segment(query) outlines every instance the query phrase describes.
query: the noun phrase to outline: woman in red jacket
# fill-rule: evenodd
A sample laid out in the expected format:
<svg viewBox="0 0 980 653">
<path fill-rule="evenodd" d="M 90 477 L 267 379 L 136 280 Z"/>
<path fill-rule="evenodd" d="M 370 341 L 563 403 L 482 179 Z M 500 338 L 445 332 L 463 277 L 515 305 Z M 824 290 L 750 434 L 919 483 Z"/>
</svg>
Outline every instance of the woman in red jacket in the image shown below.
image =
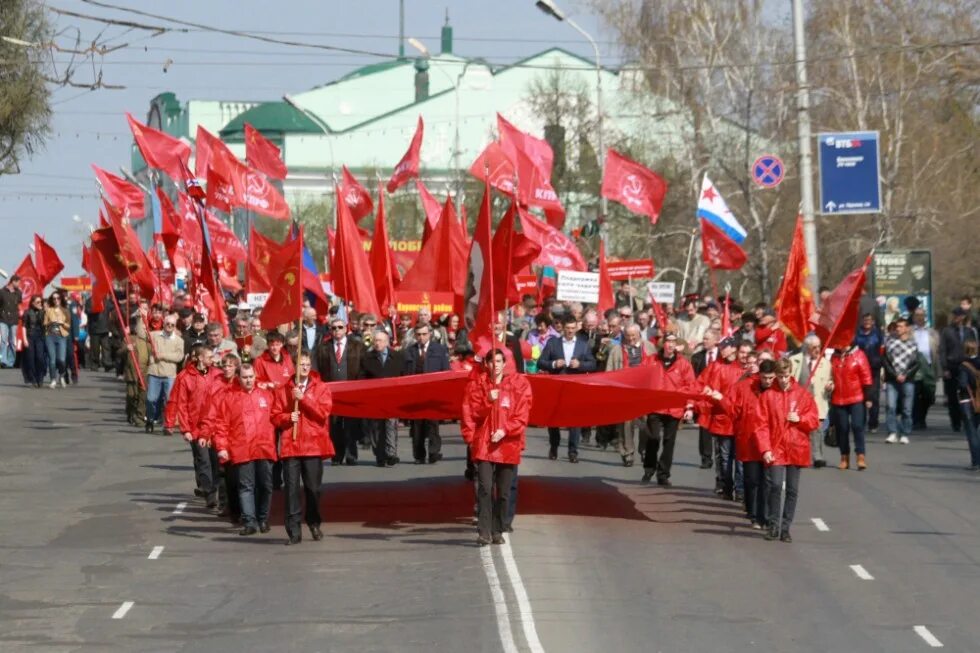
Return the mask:
<svg viewBox="0 0 980 653">
<path fill-rule="evenodd" d="M 331 393 L 328 387 L 312 369 L 310 354 L 304 351 L 298 358 L 299 382 L 291 379 L 276 396 L 272 418 L 276 427 L 283 430 L 280 440 L 280 455 L 283 467 L 285 510 L 285 526 L 288 538 L 286 545 L 297 545 L 302 541 L 300 483 L 301 479 L 305 501 L 305 520 L 315 541 L 322 540 L 321 519 L 319 507 L 323 470 L 323 460 L 334 455 L 335 451 L 329 435 L 329 418 L 332 405 Z"/>
<path fill-rule="evenodd" d="M 474 375 L 467 384 L 463 397 L 461 431 L 477 464 L 478 486 L 478 545 L 483 546 L 491 543 L 502 544 L 512 482 L 525 445 L 525 433 L 529 417 L 532 398 L 530 385 L 524 376 L 506 369 L 504 352 L 495 349 L 485 358 L 488 369 L 485 374 Z"/>
<path fill-rule="evenodd" d="M 239 370 L 239 387 L 231 386 L 220 397 L 214 422 L 214 443 L 220 462 L 229 461 L 237 472 L 239 497 L 243 526 L 239 534 L 243 536 L 253 535 L 258 531 L 265 533 L 269 531 L 268 519 L 272 492 L 272 462 L 277 458 L 274 426 L 271 421 L 273 398 L 268 391 L 256 387 L 256 376 L 252 364 L 242 364 Z"/>
<path fill-rule="evenodd" d="M 844 470 L 849 469 L 850 453 L 849 431 L 853 434 L 858 470 L 863 471 L 867 466 L 865 456 L 865 422 L 866 410 L 872 406 L 872 378 L 870 366 L 864 352 L 855 345 L 844 349 L 838 349 L 831 358 L 832 380 L 828 387 L 832 392 L 831 397 L 830 420 L 836 431 L 841 456 L 839 469 Z"/>
<path fill-rule="evenodd" d="M 757 428 L 755 435 L 757 448 L 762 454 L 764 462 L 770 466 L 768 485 L 768 504 L 769 528 L 766 534 L 766 540 L 780 539 L 788 543 L 792 541 L 789 530 L 794 516 L 799 490 L 800 470 L 811 463 L 810 434 L 820 423 L 816 404 L 810 392 L 798 384 L 792 374 L 790 361 L 784 358 L 776 362 L 776 383 L 760 394 L 758 399 Z M 785 502 L 780 515 L 780 505 L 783 501 L 782 489 L 785 485 Z"/>
</svg>

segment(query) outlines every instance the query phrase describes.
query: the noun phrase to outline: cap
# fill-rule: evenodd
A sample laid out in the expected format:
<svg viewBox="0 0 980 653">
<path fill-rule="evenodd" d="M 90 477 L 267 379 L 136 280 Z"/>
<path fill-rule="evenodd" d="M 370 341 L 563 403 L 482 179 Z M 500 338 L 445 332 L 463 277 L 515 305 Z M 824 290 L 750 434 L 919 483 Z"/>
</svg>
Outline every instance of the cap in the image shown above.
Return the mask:
<svg viewBox="0 0 980 653">
<path fill-rule="evenodd" d="M 719 310 L 719 305 L 713 300 L 709 300 L 706 305 L 707 308 L 711 308 L 717 310 Z"/>
<path fill-rule="evenodd" d="M 722 340 L 719 344 L 719 348 L 737 348 L 738 344 L 735 338 L 729 337 Z"/>
<path fill-rule="evenodd" d="M 206 317 L 201 313 L 195 313 L 192 319 L 193 324 L 194 323 L 199 322 L 206 322 Z"/>
<path fill-rule="evenodd" d="M 251 306 L 246 302 L 241 302 L 236 306 L 237 310 L 242 311 L 249 311 L 251 310 Z"/>
<path fill-rule="evenodd" d="M 676 341 L 677 337 L 676 333 L 671 332 L 664 335 L 664 340 L 667 341 Z"/>
</svg>

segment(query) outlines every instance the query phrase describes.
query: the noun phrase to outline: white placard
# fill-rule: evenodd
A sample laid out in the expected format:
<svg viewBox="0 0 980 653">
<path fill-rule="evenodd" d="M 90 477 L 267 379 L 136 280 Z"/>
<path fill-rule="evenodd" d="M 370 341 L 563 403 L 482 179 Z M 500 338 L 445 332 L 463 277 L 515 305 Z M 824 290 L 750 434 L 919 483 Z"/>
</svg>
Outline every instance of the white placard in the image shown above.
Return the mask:
<svg viewBox="0 0 980 653">
<path fill-rule="evenodd" d="M 663 304 L 668 304 L 673 305 L 675 302 L 676 286 L 675 282 L 650 282 L 647 284 L 648 292 L 648 301 Z"/>
<path fill-rule="evenodd" d="M 567 270 L 559 270 L 557 282 L 557 300 L 562 301 L 573 301 L 591 303 L 597 303 L 599 295 L 599 272 L 583 272 Z"/>
<path fill-rule="evenodd" d="M 246 301 L 253 310 L 263 308 L 269 297 L 270 293 L 246 293 Z"/>
</svg>

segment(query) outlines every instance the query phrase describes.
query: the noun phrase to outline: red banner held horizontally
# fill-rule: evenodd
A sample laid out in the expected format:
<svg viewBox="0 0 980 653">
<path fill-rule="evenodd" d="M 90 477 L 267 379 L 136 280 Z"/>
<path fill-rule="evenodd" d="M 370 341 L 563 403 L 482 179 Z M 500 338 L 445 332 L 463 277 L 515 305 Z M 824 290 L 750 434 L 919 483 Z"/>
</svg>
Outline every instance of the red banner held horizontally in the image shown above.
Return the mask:
<svg viewBox="0 0 980 653">
<path fill-rule="evenodd" d="M 607 265 L 610 279 L 617 281 L 632 279 L 641 279 L 652 278 L 654 275 L 654 261 L 651 259 L 631 259 L 633 260 L 611 261 L 607 262 Z"/>
</svg>

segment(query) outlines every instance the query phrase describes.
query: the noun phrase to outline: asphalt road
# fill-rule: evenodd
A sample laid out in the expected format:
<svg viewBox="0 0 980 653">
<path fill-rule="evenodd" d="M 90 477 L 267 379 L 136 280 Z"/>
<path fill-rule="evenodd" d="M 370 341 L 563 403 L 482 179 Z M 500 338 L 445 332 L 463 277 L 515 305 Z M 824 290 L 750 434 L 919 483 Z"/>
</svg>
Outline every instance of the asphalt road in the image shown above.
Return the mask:
<svg viewBox="0 0 980 653">
<path fill-rule="evenodd" d="M 284 548 L 281 496 L 273 498 L 273 532 L 245 539 L 194 499 L 190 452 L 181 440 L 134 431 L 122 420 L 122 384 L 107 375 L 84 374 L 82 385 L 58 391 L 23 388 L 18 371 L 3 371 L 0 385 L 0 651 L 484 651 L 862 651 L 923 651 L 939 644 L 953 651 L 980 651 L 980 542 L 979 475 L 964 471 L 968 458 L 964 437 L 949 432 L 941 406 L 930 417 L 934 429 L 907 446 L 882 444 L 883 434 L 870 438 L 868 471 L 805 470 L 792 545 L 766 541 L 741 518 L 737 507 L 713 495 L 713 473 L 696 468 L 696 431 L 681 431 L 672 489 L 640 486 L 641 468 L 622 468 L 615 453 L 583 448 L 581 464 L 548 461 L 546 433 L 533 429 L 521 474 L 519 513 L 508 546 L 477 548 L 472 523 L 472 488 L 463 480 L 463 450 L 454 425 L 445 426 L 447 459 L 436 465 L 326 467 L 324 481 L 325 540 Z M 402 438 L 402 458 L 410 458 L 407 436 Z"/>
</svg>

